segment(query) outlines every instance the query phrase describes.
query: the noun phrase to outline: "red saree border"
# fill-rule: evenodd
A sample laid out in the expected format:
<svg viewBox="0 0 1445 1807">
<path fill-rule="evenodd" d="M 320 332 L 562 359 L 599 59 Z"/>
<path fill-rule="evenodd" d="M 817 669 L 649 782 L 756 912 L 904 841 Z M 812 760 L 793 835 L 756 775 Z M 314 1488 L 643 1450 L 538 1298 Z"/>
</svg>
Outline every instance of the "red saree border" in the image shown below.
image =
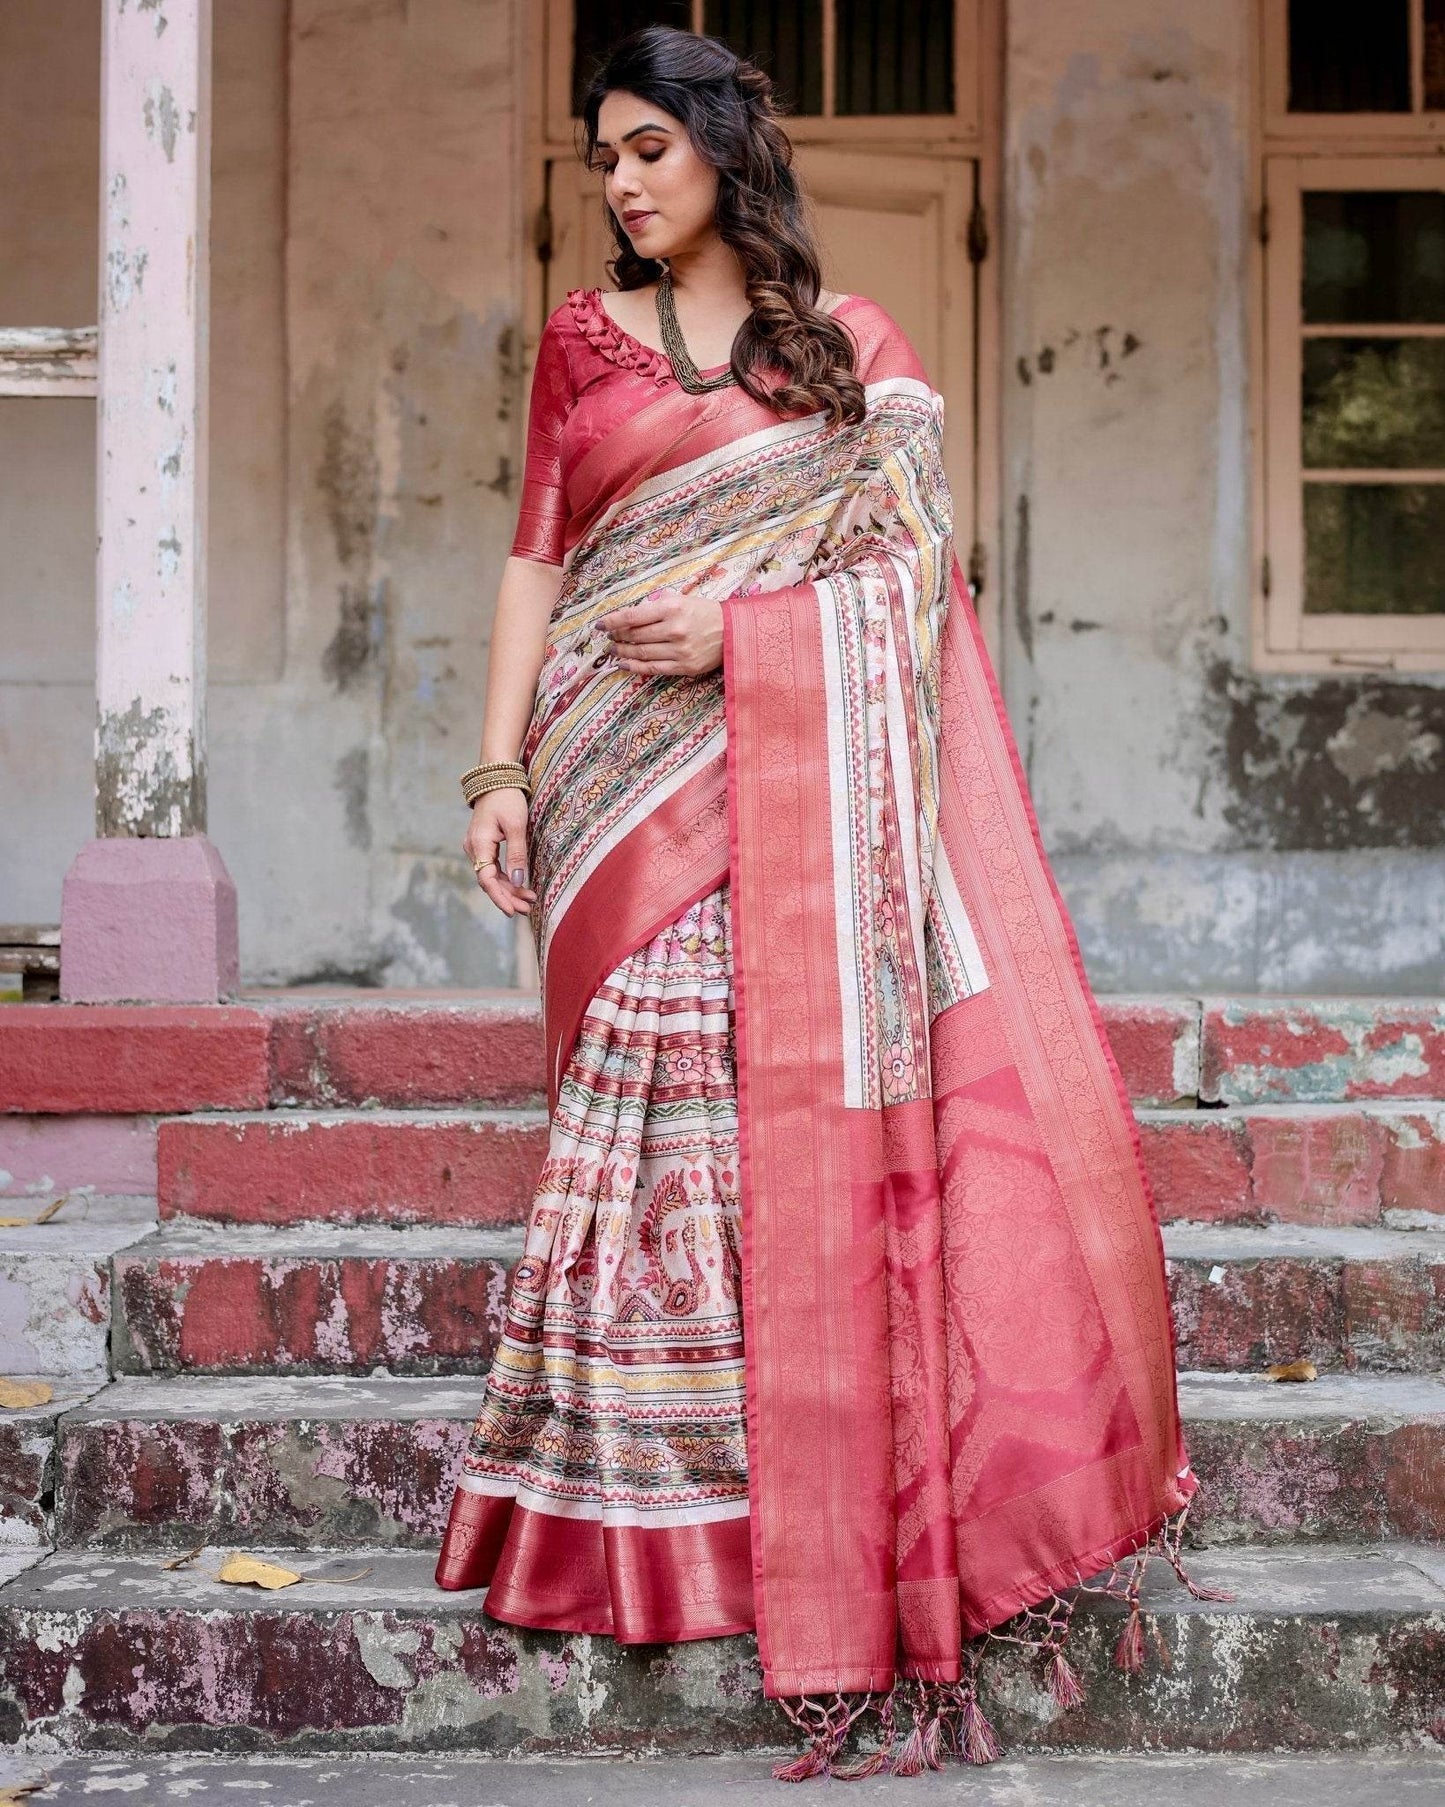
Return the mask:
<svg viewBox="0 0 1445 1807">
<path fill-rule="evenodd" d="M 804 1694 L 817 1687 L 871 1691 L 892 1686 L 895 1618 L 891 1548 L 892 1502 L 876 1426 L 859 1422 L 871 1390 L 859 1381 L 855 1328 L 864 1291 L 856 1285 L 849 1114 L 843 1103 L 841 1012 L 832 901 L 833 880 L 821 626 L 812 584 L 724 605 L 735 1024 L 743 1211 L 743 1306 L 754 1591 L 765 1692 L 771 1697 Z"/>
<path fill-rule="evenodd" d="M 727 780 L 725 759 L 720 755 L 683 783 L 609 851 L 577 891 L 553 935 L 545 961 L 543 1008 L 549 1110 L 556 1107 L 560 1078 L 576 1042 L 587 1006 L 609 974 L 624 960 L 727 878 Z"/>
<path fill-rule="evenodd" d="M 529 1628 L 611 1636 L 623 1644 L 689 1641 L 752 1631 L 754 1625 L 748 1520 L 742 1516 L 669 1527 L 613 1526 L 597 1520 L 549 1514 L 518 1504 L 512 1495 L 482 1495 L 459 1489 L 454 1498 L 437 1575 L 438 1585 L 451 1592 L 487 1588 L 482 1610 L 499 1622 Z"/>
</svg>

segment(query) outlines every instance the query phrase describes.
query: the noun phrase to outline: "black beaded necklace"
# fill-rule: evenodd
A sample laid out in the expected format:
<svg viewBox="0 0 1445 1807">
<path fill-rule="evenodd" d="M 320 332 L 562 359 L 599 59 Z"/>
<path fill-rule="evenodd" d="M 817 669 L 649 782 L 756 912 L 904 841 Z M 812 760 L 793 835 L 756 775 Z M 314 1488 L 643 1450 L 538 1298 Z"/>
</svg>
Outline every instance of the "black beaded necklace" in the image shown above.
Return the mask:
<svg viewBox="0 0 1445 1807">
<path fill-rule="evenodd" d="M 707 378 L 702 377 L 687 350 L 676 315 L 672 292 L 670 270 L 664 267 L 656 292 L 656 307 L 662 340 L 678 383 L 686 391 L 697 394 L 720 389 L 736 382 L 736 378 L 730 367 L 720 374 Z"/>
</svg>

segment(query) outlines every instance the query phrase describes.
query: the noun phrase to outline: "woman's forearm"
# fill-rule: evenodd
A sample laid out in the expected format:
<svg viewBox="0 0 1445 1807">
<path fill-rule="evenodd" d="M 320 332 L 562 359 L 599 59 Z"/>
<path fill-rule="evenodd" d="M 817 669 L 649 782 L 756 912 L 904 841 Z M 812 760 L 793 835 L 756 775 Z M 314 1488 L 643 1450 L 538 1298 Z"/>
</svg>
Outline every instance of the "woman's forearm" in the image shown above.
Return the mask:
<svg viewBox="0 0 1445 1807">
<path fill-rule="evenodd" d="M 547 625 L 561 584 L 561 568 L 518 557 L 508 557 L 499 589 L 491 638 L 480 759 L 485 761 L 517 759 L 532 710 L 545 649 Z"/>
</svg>

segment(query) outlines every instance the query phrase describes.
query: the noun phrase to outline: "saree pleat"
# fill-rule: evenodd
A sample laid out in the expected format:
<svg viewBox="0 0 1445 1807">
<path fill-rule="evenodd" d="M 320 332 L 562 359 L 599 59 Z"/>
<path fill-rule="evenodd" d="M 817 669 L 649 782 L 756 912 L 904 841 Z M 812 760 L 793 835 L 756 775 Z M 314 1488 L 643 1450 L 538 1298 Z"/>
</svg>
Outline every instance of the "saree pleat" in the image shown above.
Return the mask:
<svg viewBox="0 0 1445 1807">
<path fill-rule="evenodd" d="M 521 1260 L 513 1274 L 503 1331 L 461 1476 L 437 1579 L 446 1587 L 490 1586 L 488 1611 L 514 1623 L 609 1633 L 626 1642 L 686 1638 L 749 1628 L 753 1622 L 739 1298 L 739 1205 L 728 892 L 723 886 L 701 899 L 617 967 L 592 1000 L 566 1067 Z"/>
</svg>

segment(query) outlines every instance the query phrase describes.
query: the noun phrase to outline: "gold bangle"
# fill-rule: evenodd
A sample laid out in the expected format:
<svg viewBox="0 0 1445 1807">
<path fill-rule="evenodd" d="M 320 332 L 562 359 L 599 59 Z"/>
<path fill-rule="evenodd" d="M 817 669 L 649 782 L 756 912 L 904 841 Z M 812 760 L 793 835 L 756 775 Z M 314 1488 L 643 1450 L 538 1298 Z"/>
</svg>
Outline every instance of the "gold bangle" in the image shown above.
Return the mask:
<svg viewBox="0 0 1445 1807">
<path fill-rule="evenodd" d="M 471 779 L 463 785 L 463 798 L 469 805 L 481 796 L 493 790 L 508 788 L 519 788 L 526 796 L 530 796 L 530 787 L 524 778 L 519 778 L 510 773 L 498 773 Z"/>
<path fill-rule="evenodd" d="M 464 798 L 469 804 L 487 789 L 516 786 L 529 792 L 526 769 L 519 761 L 491 761 L 476 765 L 462 774 L 460 782 Z"/>
</svg>

